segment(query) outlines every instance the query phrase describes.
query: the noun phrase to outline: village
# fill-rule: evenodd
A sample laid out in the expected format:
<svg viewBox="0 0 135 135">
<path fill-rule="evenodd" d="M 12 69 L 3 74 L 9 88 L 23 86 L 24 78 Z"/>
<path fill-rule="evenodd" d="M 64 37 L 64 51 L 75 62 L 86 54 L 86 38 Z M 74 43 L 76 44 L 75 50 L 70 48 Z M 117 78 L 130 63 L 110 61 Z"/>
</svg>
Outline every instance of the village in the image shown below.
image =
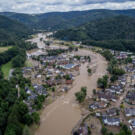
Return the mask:
<svg viewBox="0 0 135 135">
<path fill-rule="evenodd" d="M 44 37 L 41 33 L 41 37 L 31 42 L 39 40 L 41 44 L 38 46 L 38 50 L 34 51 L 27 52 L 27 56 L 31 66 L 25 67 L 22 70 L 24 77 L 30 79 L 32 83 L 32 87 L 25 87 L 26 93 L 30 96 L 24 101 L 28 106 L 30 113 L 39 110 L 35 106 L 35 101 L 39 95 L 43 95 L 46 99 L 45 100 L 44 107 L 53 102 L 49 100 L 54 101 L 60 96 L 64 94 L 62 93 L 67 93 L 73 87 L 75 79 L 80 73 L 80 69 L 81 65 L 87 63 L 87 68 L 88 70 L 91 64 L 91 59 L 89 55 L 83 56 L 77 54 L 79 47 L 80 49 L 80 45 L 85 49 L 86 48 L 92 50 L 97 50 L 93 47 L 87 47 L 80 44 L 75 42 L 71 43 L 75 46 L 70 46 L 62 41 L 54 41 L 49 37 L 44 38 Z M 79 106 L 83 109 L 87 110 L 87 118 L 79 123 L 73 130 L 71 134 L 78 135 L 87 135 L 91 134 L 94 135 L 101 134 L 105 134 L 101 132 L 104 126 L 111 132 L 118 132 L 122 124 L 127 125 L 131 131 L 135 132 L 135 109 L 134 105 L 135 101 L 135 92 L 134 88 L 135 82 L 135 72 L 134 68 L 135 64 L 135 59 L 134 55 L 130 52 L 122 52 L 111 50 L 110 51 L 113 56 L 119 63 L 119 67 L 123 69 L 125 73 L 121 75 L 118 75 L 116 81 L 112 82 L 110 81 L 110 77 L 109 72 L 105 73 L 109 76 L 107 88 L 102 89 L 97 87 L 97 89 L 93 89 L 93 96 L 87 95 L 86 100 Z M 88 76 L 90 77 L 96 69 L 92 67 L 90 75 L 88 72 Z M 96 53 L 100 51 L 101 53 L 103 49 L 99 49 Z M 47 36 L 51 36 L 50 32 Z M 127 60 L 127 63 L 124 61 Z"/>
<path fill-rule="evenodd" d="M 135 134 L 135 109 L 134 105 L 135 101 L 135 68 L 134 70 L 135 64 L 135 57 L 133 53 L 129 52 L 122 52 L 110 50 L 114 58 L 118 61 L 119 65 L 125 72 L 123 75 L 118 76 L 118 78 L 113 83 L 109 80 L 108 85 L 107 87 L 102 89 L 98 88 L 93 90 L 93 98 L 87 98 L 81 106 L 86 106 L 84 107 L 90 111 L 90 112 L 83 121 L 82 123 L 82 121 L 75 127 L 73 135 L 74 134 L 75 135 L 79 134 L 80 135 L 90 135 L 90 134 L 94 135 L 101 134 L 105 135 L 110 133 L 110 135 L 115 134 L 113 133 L 118 133 L 118 132 L 122 126 L 122 129 L 125 125 L 131 130 L 133 135 Z"/>
<path fill-rule="evenodd" d="M 90 57 L 88 56 L 80 56 L 75 53 L 78 51 L 78 48 L 70 47 L 66 47 L 54 45 L 49 46 L 51 45 L 49 44 L 53 44 L 52 41 L 46 41 L 42 39 L 44 38 L 39 39 L 42 43 L 38 48 L 37 50 L 32 50 L 34 51 L 27 52 L 27 62 L 29 62 L 28 66 L 27 67 L 23 67 L 22 70 L 23 76 L 31 81 L 32 85 L 31 87 L 25 87 L 25 90 L 28 96 L 26 100 L 24 101 L 28 106 L 30 113 L 32 113 L 40 109 L 42 105 L 38 104 L 39 105 L 35 105 L 37 101 L 38 98 L 43 96 L 45 99 L 44 107 L 46 106 L 57 99 L 57 97 L 61 96 L 64 93 L 68 92 L 72 87 L 75 79 L 80 73 L 80 68 L 81 64 L 88 63 L 89 65 L 90 61 Z M 48 35 L 47 33 L 48 37 L 50 34 Z"/>
</svg>

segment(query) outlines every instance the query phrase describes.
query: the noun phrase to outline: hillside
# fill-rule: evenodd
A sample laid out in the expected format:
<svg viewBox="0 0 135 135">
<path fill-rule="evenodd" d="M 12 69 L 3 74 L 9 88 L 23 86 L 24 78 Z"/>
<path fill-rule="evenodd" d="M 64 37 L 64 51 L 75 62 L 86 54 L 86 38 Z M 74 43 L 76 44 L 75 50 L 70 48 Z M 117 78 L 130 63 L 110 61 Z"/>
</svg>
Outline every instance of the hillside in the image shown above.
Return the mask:
<svg viewBox="0 0 135 135">
<path fill-rule="evenodd" d="M 35 23 L 36 23 L 38 22 L 38 18 L 36 16 L 27 14 L 20 13 L 8 12 L 1 12 L 0 15 L 2 15 L 14 20 L 26 25 L 26 26 L 33 27 L 34 27 Z"/>
<path fill-rule="evenodd" d="M 124 16 L 118 16 L 116 17 L 115 17 L 93 21 L 89 23 L 76 28 L 60 31 L 59 31 L 54 35 L 58 38 L 66 40 L 114 40 L 121 39 L 134 40 L 135 38 L 135 19 L 130 17 Z"/>
<path fill-rule="evenodd" d="M 68 40 L 83 41 L 84 44 L 88 45 L 97 46 L 105 48 L 118 50 L 127 51 L 127 50 L 134 51 L 135 53 L 135 19 L 131 17 L 123 16 L 116 16 L 118 17 L 113 17 L 105 19 L 96 20 L 89 23 L 76 28 L 65 30 L 58 31 L 54 36 L 57 38 L 64 40 Z"/>
<path fill-rule="evenodd" d="M 101 19 L 105 18 L 112 17 L 119 15 L 125 15 L 133 17 L 135 17 L 135 10 L 105 10 L 100 9 L 96 10 L 80 11 L 62 12 L 55 12 L 39 14 L 33 15 L 17 13 L 7 12 L 0 13 L 2 15 L 6 16 L 10 18 L 18 21 L 25 24 L 26 25 L 35 29 L 52 30 L 66 29 L 76 27 L 89 22 L 97 19 Z"/>
<path fill-rule="evenodd" d="M 0 42 L 5 41 L 11 41 L 19 39 L 24 38 L 29 34 L 31 33 L 31 30 L 25 26 L 26 25 L 20 23 L 20 22 L 10 19 L 4 16 L 1 16 L 0 14 Z"/>
</svg>

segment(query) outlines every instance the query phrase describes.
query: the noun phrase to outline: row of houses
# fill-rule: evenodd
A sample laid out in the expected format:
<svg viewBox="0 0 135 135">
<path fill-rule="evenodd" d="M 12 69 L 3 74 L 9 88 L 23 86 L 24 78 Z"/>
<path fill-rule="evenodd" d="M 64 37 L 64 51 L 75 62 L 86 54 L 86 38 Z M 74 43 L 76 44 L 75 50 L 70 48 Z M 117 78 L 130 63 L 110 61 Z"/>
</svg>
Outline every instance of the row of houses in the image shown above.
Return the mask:
<svg viewBox="0 0 135 135">
<path fill-rule="evenodd" d="M 128 91 L 128 92 L 125 98 L 125 101 L 130 104 L 135 104 L 135 90 L 131 90 L 133 91 Z"/>
<path fill-rule="evenodd" d="M 116 59 L 121 60 L 128 58 L 127 57 L 132 55 L 134 53 L 130 52 L 118 51 L 110 50 L 113 55 L 114 55 Z"/>
<path fill-rule="evenodd" d="M 127 75 L 124 75 L 119 77 L 118 78 L 117 82 L 113 83 L 115 84 L 112 84 L 107 88 L 103 90 L 101 90 L 97 92 L 96 93 L 95 98 L 96 96 L 96 101 L 94 101 L 89 105 L 89 109 L 91 109 L 95 111 L 96 116 L 101 118 L 103 123 L 105 124 L 103 125 L 114 126 L 119 126 L 122 121 L 119 115 L 120 109 L 115 107 L 110 108 L 111 104 L 116 104 L 116 103 L 122 94 L 124 93 L 126 84 L 127 84 Z M 110 109 L 107 109 L 108 108 Z"/>
</svg>

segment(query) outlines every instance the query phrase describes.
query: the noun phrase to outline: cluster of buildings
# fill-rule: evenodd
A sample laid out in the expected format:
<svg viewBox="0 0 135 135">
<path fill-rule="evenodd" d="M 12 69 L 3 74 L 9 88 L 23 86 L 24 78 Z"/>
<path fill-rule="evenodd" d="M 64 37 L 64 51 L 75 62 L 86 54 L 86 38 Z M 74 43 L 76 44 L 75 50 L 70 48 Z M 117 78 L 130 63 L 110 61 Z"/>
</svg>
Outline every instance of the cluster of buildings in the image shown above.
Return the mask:
<svg viewBox="0 0 135 135">
<path fill-rule="evenodd" d="M 111 105 L 112 104 L 117 104 L 118 100 L 120 100 L 121 95 L 124 93 L 127 79 L 127 77 L 128 76 L 124 75 L 120 77 L 119 77 L 117 82 L 104 90 L 102 90 L 98 91 L 95 95 L 96 101 L 94 101 L 89 105 L 89 109 L 95 112 L 97 117 L 101 117 L 102 118 L 102 122 L 106 125 L 111 126 L 119 126 L 121 121 L 120 117 L 118 116 L 119 114 L 119 108 L 115 107 L 108 109 Z"/>
<path fill-rule="evenodd" d="M 74 54 L 74 52 L 64 51 L 62 51 L 64 52 L 57 55 L 46 55 L 41 53 L 41 55 L 37 55 L 37 54 L 33 56 L 29 56 L 29 60 L 30 59 L 36 63 L 35 66 L 29 67 L 24 67 L 22 70 L 23 76 L 26 78 L 30 79 L 32 84 L 32 86 L 30 89 L 29 87 L 25 88 L 25 92 L 28 94 L 28 98 L 24 102 L 28 105 L 30 112 L 36 111 L 33 108 L 34 102 L 36 98 L 40 95 L 42 95 L 47 96 L 48 94 L 48 89 L 55 89 L 53 92 L 56 90 L 55 94 L 59 93 L 60 92 L 66 92 L 71 88 L 73 83 L 76 76 L 79 75 L 80 64 L 88 61 L 87 57 L 79 56 L 79 60 Z M 50 95 L 52 96 L 52 94 L 49 94 Z"/>
<path fill-rule="evenodd" d="M 113 55 L 114 55 L 116 59 L 121 60 L 128 58 L 128 56 L 134 54 L 131 52 L 118 51 L 110 50 Z"/>
<path fill-rule="evenodd" d="M 121 66 L 126 72 L 127 73 L 122 76 L 119 76 L 117 81 L 114 84 L 110 83 L 108 88 L 99 91 L 99 90 L 95 93 L 94 94 L 93 102 L 91 99 L 89 106 L 89 110 L 93 113 L 94 113 L 97 118 L 101 118 L 100 119 L 104 125 L 106 125 L 110 127 L 119 127 L 121 123 L 126 124 L 130 129 L 134 131 L 135 127 L 135 106 L 134 108 L 135 102 L 135 58 L 132 53 L 128 52 L 121 52 L 111 51 L 117 60 L 125 60 L 128 58 L 132 58 L 132 60 L 131 62 L 127 64 L 123 63 Z"/>
<path fill-rule="evenodd" d="M 45 89 L 42 85 L 34 84 L 33 84 L 32 88 L 26 87 L 25 86 L 25 91 L 27 95 L 27 97 L 24 101 L 25 104 L 27 104 L 30 114 L 31 113 L 35 112 L 36 110 L 34 106 L 35 105 L 35 101 L 38 97 L 39 96 L 44 95 L 42 96 L 47 97 L 48 93 L 46 89 L 46 87 Z"/>
</svg>

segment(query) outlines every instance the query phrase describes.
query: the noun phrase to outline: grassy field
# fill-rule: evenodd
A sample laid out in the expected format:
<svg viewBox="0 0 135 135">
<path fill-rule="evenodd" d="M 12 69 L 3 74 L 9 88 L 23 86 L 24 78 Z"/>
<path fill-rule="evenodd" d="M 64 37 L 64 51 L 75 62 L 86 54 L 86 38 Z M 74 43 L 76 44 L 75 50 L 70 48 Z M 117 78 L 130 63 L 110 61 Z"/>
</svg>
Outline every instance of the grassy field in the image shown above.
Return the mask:
<svg viewBox="0 0 135 135">
<path fill-rule="evenodd" d="M 1 53 L 8 50 L 8 49 L 12 48 L 12 46 L 9 46 L 5 47 L 0 47 L 0 53 Z"/>
<path fill-rule="evenodd" d="M 30 60 L 26 60 L 25 65 L 27 67 L 32 67 L 33 66 Z"/>
<path fill-rule="evenodd" d="M 2 71 L 4 75 L 4 78 L 7 79 L 8 79 L 10 70 L 12 67 L 12 62 L 11 61 L 6 64 L 2 65 Z"/>
</svg>

